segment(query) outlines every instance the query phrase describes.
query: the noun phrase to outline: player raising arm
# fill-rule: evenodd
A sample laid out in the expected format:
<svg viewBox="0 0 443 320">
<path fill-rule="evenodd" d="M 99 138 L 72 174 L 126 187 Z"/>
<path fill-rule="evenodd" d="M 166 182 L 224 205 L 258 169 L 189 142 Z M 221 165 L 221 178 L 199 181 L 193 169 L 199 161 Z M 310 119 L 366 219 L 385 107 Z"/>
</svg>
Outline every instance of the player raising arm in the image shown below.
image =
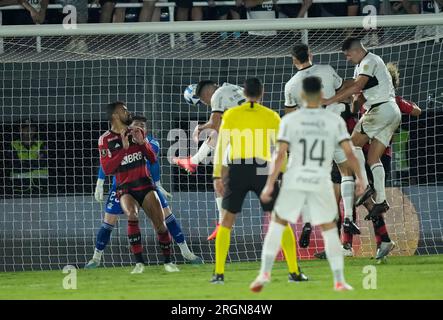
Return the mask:
<svg viewBox="0 0 443 320">
<path fill-rule="evenodd" d="M 132 273 L 142 273 L 144 269 L 143 251 L 138 218 L 139 207 L 142 207 L 146 214 L 151 219 L 154 229 L 157 233 L 165 264 L 171 263 L 171 238 L 164 221 L 163 212 L 154 183 L 151 178 L 146 165 L 146 161 L 153 163 L 157 160 L 154 152 L 149 144 L 145 139 L 144 131 L 139 128 L 127 128 L 132 119 L 124 102 L 115 102 L 108 105 L 107 110 L 108 119 L 111 123 L 111 128 L 100 137 L 99 142 L 100 163 L 105 175 L 115 175 L 117 187 L 117 197 L 124 212 L 128 218 L 128 236 L 132 252 L 136 259 L 136 265 Z"/>
<path fill-rule="evenodd" d="M 325 245 L 326 254 L 334 277 L 334 289 L 340 291 L 353 289 L 345 282 L 344 273 L 344 260 L 337 228 L 335 221 L 337 217 L 337 205 L 330 176 L 331 163 L 337 144 L 342 148 L 351 169 L 356 176 L 356 183 L 357 195 L 363 190 L 361 183 L 361 175 L 358 162 L 352 150 L 352 144 L 343 119 L 330 111 L 321 108 L 322 90 L 321 78 L 316 77 L 307 77 L 302 81 L 303 91 L 303 99 L 306 103 L 306 107 L 285 116 L 280 125 L 278 140 L 278 148 L 271 165 L 271 171 L 261 195 L 261 201 L 267 203 L 274 201 L 275 185 L 286 155 L 290 150 L 290 157 L 287 170 L 283 175 L 282 185 L 275 204 L 272 217 L 262 250 L 262 259 L 260 273 L 250 287 L 253 292 L 259 292 L 266 283 L 270 282 L 273 263 L 278 252 L 282 234 L 288 223 L 296 223 L 305 204 L 308 208 L 312 224 L 320 226 Z"/>
<path fill-rule="evenodd" d="M 365 99 L 365 107 L 367 111 L 356 125 L 352 134 L 352 141 L 355 146 L 355 152 L 359 162 L 362 173 L 363 183 L 366 187 L 365 192 L 355 202 L 356 207 L 365 202 L 376 191 L 375 203 L 369 214 L 370 217 L 376 217 L 390 209 L 386 200 L 385 183 L 385 171 L 380 159 L 389 143 L 393 134 L 401 122 L 401 114 L 395 100 L 395 93 L 391 77 L 383 60 L 378 56 L 367 51 L 358 38 L 348 38 L 343 42 L 342 50 L 349 61 L 356 65 L 354 73 L 354 81 L 352 85 L 340 91 L 333 97 L 324 100 L 323 104 L 331 104 L 341 101 L 361 92 Z M 367 162 L 372 172 L 374 181 L 374 189 L 369 185 L 365 169 L 365 160 L 362 147 L 371 140 Z"/>
<path fill-rule="evenodd" d="M 194 173 L 197 167 L 215 148 L 217 141 L 217 136 L 224 112 L 232 107 L 240 105 L 246 101 L 243 92 L 243 88 L 233 84 L 225 83 L 221 86 L 217 85 L 214 81 L 208 80 L 202 80 L 196 85 L 192 85 L 187 88 L 185 92 L 185 99 L 189 102 L 195 99 L 211 107 L 211 115 L 208 121 L 204 124 L 198 125 L 195 129 L 193 135 L 194 141 L 198 142 L 198 136 L 204 130 L 210 130 L 209 136 L 200 147 L 198 151 L 194 156 L 186 158 L 174 158 L 173 162 L 190 173 Z M 209 235 L 208 240 L 215 240 L 218 229 L 223 217 L 221 205 L 222 197 L 216 193 L 216 203 L 219 213 L 219 217 L 217 225 L 214 231 Z"/>
<path fill-rule="evenodd" d="M 171 210 L 165 196 L 172 197 L 161 185 L 160 180 L 160 165 L 158 159 L 158 154 L 160 149 L 159 142 L 149 134 L 146 138 L 157 157 L 157 161 L 153 163 L 147 162 L 147 166 L 156 187 L 156 191 L 163 209 L 166 225 L 170 233 L 178 245 L 184 259 L 194 264 L 199 264 L 203 262 L 202 260 L 191 252 L 187 244 L 180 225 Z M 95 268 L 100 265 L 103 252 L 109 241 L 113 229 L 123 211 L 120 206 L 120 202 L 116 196 L 116 181 L 114 176 L 113 181 L 105 206 L 105 215 L 103 223 L 97 235 L 96 245 L 93 257 L 84 268 Z M 100 166 L 97 182 L 97 186 L 95 192 L 95 199 L 99 202 L 103 202 L 103 185 L 106 176 Z M 146 118 L 142 116 L 133 116 L 131 126 L 138 127 L 147 132 Z M 166 271 L 176 271 L 177 269 L 171 264 L 165 264 Z"/>
</svg>

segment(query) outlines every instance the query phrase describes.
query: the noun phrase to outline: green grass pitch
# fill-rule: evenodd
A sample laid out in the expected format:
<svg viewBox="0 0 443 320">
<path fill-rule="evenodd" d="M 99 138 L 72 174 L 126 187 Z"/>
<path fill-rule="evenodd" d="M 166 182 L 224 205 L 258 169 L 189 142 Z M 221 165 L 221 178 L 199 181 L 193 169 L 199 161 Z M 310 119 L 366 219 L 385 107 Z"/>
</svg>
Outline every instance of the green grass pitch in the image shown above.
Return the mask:
<svg viewBox="0 0 443 320">
<path fill-rule="evenodd" d="M 373 260 L 364 258 L 346 258 L 346 280 L 355 287 L 355 291 L 338 293 L 332 290 L 332 278 L 327 261 L 301 261 L 302 270 L 310 277 L 310 282 L 300 283 L 288 283 L 286 266 L 285 262 L 277 262 L 274 268 L 272 282 L 259 294 L 250 293 L 248 286 L 258 273 L 259 262 L 227 264 L 224 285 L 213 285 L 208 282 L 211 276 L 213 264 L 207 264 L 200 266 L 180 265 L 181 273 L 166 273 L 162 266 L 146 267 L 144 274 L 130 275 L 131 267 L 117 268 L 101 268 L 94 270 L 77 270 L 77 290 L 65 290 L 62 286 L 63 279 L 66 275 L 61 270 L 47 271 L 0 273 L 0 299 L 166 299 L 170 300 L 175 299 L 443 299 L 443 255 L 430 255 L 432 256 L 389 257 L 387 264 L 376 265 Z M 367 265 L 375 265 L 377 277 L 377 289 L 368 290 L 363 288 L 363 279 L 367 274 L 363 273 L 363 268 Z"/>
</svg>

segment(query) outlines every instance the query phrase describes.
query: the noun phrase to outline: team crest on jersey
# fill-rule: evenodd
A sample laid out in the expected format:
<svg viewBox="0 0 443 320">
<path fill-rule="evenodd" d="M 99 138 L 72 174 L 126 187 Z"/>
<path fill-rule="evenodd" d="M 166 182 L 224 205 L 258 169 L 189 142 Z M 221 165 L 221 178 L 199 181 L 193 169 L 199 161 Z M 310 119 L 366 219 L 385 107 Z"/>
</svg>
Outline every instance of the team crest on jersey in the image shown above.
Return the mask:
<svg viewBox="0 0 443 320">
<path fill-rule="evenodd" d="M 367 64 L 363 66 L 363 70 L 365 71 L 369 68 L 369 64 L 368 66 Z"/>
</svg>

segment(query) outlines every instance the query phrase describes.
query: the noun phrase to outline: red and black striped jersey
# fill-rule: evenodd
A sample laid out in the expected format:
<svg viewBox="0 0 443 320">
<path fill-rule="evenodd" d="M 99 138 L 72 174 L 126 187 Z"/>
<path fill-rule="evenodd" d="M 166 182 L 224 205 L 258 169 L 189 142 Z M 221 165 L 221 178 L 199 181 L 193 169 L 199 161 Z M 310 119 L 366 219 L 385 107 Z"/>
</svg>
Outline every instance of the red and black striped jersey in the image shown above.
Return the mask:
<svg viewBox="0 0 443 320">
<path fill-rule="evenodd" d="M 150 181 L 150 173 L 147 168 L 146 163 L 147 160 L 153 163 L 156 161 L 156 156 L 150 145 L 147 141 L 142 145 L 137 144 L 133 142 L 131 136 L 129 139 L 130 145 L 128 149 L 124 150 L 121 135 L 110 130 L 108 130 L 100 137 L 99 142 L 100 162 L 104 172 L 107 175 L 115 175 L 116 178 L 117 188 L 122 187 L 129 188 L 133 190 L 143 190 L 152 186 L 146 181 Z"/>
</svg>

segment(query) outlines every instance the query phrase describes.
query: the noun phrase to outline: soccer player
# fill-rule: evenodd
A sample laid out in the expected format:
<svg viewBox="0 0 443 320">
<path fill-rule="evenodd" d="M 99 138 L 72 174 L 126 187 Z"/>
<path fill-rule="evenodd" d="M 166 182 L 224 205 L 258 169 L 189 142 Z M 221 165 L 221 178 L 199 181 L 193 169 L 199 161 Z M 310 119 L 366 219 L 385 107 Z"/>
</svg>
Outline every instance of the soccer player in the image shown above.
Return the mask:
<svg viewBox="0 0 443 320">
<path fill-rule="evenodd" d="M 234 224 L 237 214 L 241 212 L 243 202 L 248 192 L 253 191 L 259 196 L 266 182 L 267 176 L 267 166 L 271 156 L 271 145 L 275 144 L 275 140 L 280 121 L 279 115 L 270 109 L 258 103 L 263 95 L 263 86 L 258 78 L 252 78 L 245 81 L 244 92 L 247 101 L 239 106 L 232 108 L 225 112 L 221 126 L 214 158 L 214 188 L 222 197 L 223 219 L 216 238 L 216 262 L 215 271 L 211 282 L 215 284 L 223 284 L 226 258 L 229 250 L 231 230 Z M 306 281 L 307 277 L 299 269 L 297 263 L 295 240 L 292 228 L 288 225 L 283 231 L 282 247 L 289 269 L 289 282 Z M 273 202 L 265 204 L 261 203 L 264 213 L 271 213 Z M 225 155 L 229 144 L 228 159 L 228 166 L 223 166 Z M 278 191 L 277 185 L 274 192 Z"/>
<path fill-rule="evenodd" d="M 359 161 L 363 179 L 363 183 L 366 187 L 365 192 L 355 200 L 355 206 L 363 204 L 376 191 L 375 203 L 369 214 L 370 217 L 376 217 L 390 209 L 386 200 L 385 185 L 385 171 L 380 159 L 389 143 L 393 134 L 401 122 L 401 114 L 395 100 L 395 92 L 391 77 L 385 64 L 380 57 L 367 51 L 358 38 L 349 37 L 345 40 L 342 46 L 342 50 L 349 61 L 356 65 L 354 73 L 354 81 L 350 86 L 339 91 L 335 96 L 323 100 L 323 104 L 332 104 L 343 100 L 360 93 L 364 96 L 366 112 L 358 122 L 352 134 L 352 141 L 355 146 L 356 155 Z M 370 167 L 374 180 L 374 187 L 369 185 L 365 169 L 365 158 L 361 148 L 371 140 L 367 162 Z"/>
<path fill-rule="evenodd" d="M 115 175 L 117 190 L 116 195 L 120 202 L 121 207 L 128 218 L 128 236 L 132 252 L 136 260 L 136 265 L 132 273 L 142 273 L 144 269 L 143 249 L 141 241 L 141 235 L 138 218 L 140 206 L 151 220 L 158 237 L 165 264 L 171 264 L 171 237 L 165 224 L 162 207 L 157 194 L 155 185 L 146 166 L 146 161 L 153 163 L 157 161 L 155 153 L 150 145 L 146 140 L 144 131 L 139 128 L 129 128 L 128 126 L 131 122 L 131 116 L 124 102 L 118 101 L 107 105 L 107 115 L 111 125 L 111 129 L 107 131 L 100 137 L 99 142 L 100 163 L 105 175 Z"/>
<path fill-rule="evenodd" d="M 307 45 L 303 43 L 296 43 L 291 50 L 293 64 L 299 71 L 285 84 L 285 114 L 297 108 L 301 108 L 304 103 L 301 96 L 302 92 L 302 80 L 307 77 L 316 76 L 322 80 L 324 98 L 329 98 L 335 95 L 337 91 L 350 85 L 350 81 L 345 82 L 336 72 L 332 66 L 328 65 L 321 65 L 313 64 L 312 60 L 313 54 Z M 353 220 L 354 191 L 355 187 L 354 180 L 351 169 L 349 167 L 346 158 L 342 149 L 338 145 L 333 158 L 341 174 L 341 180 L 336 182 L 340 184 L 340 193 L 336 193 L 337 197 L 337 201 L 340 201 L 340 194 L 343 200 L 344 212 L 344 219 L 343 226 L 345 231 L 354 234 L 360 234 L 360 230 Z M 346 112 L 346 104 L 342 100 L 326 105 L 326 108 L 334 113 L 343 117 Z M 309 246 L 309 237 L 312 229 L 309 222 L 304 226 L 300 241 L 301 248 Z"/>
<path fill-rule="evenodd" d="M 156 191 L 162 206 L 165 218 L 166 225 L 170 233 L 178 245 L 184 259 L 194 264 L 199 264 L 203 263 L 202 259 L 191 252 L 187 244 L 180 225 L 173 214 L 165 197 L 173 197 L 161 186 L 160 177 L 160 165 L 158 160 L 154 163 L 147 162 L 147 166 L 156 187 Z M 105 215 L 103 223 L 97 234 L 96 244 L 93 257 L 84 268 L 95 268 L 99 266 L 102 258 L 103 252 L 109 241 L 113 229 L 118 220 L 119 215 L 124 214 L 116 194 L 116 182 L 114 176 L 112 185 L 105 206 Z M 103 189 L 104 181 L 106 176 L 100 166 L 95 193 L 95 198 L 100 204 L 103 200 Z M 133 116 L 131 125 L 142 129 L 147 132 L 146 118 L 142 116 Z M 145 138 L 151 146 L 158 158 L 158 155 L 160 147 L 158 141 L 150 135 Z M 179 269 L 172 264 L 165 264 L 166 271 L 173 272 Z"/>
<path fill-rule="evenodd" d="M 334 277 L 334 289 L 338 291 L 353 290 L 345 281 L 344 274 L 344 260 L 335 220 L 337 216 L 337 207 L 330 175 L 332 159 L 338 144 L 343 149 L 350 168 L 357 177 L 356 182 L 357 195 L 363 190 L 360 180 L 361 176 L 358 162 L 353 152 L 352 144 L 343 119 L 329 110 L 321 108 L 322 92 L 322 83 L 319 77 L 308 77 L 302 80 L 303 99 L 306 103 L 306 107 L 285 116 L 280 125 L 277 150 L 271 165 L 271 171 L 261 195 L 261 201 L 265 203 L 272 203 L 275 199 L 275 184 L 287 153 L 290 149 L 290 157 L 287 170 L 284 174 L 281 188 L 274 207 L 272 220 L 264 241 L 260 273 L 250 287 L 253 292 L 259 292 L 266 283 L 270 282 L 272 266 L 278 251 L 282 233 L 289 223 L 296 223 L 299 217 L 301 209 L 307 205 L 313 226 L 317 224 L 321 228 L 328 260 Z"/>
<path fill-rule="evenodd" d="M 173 162 L 190 173 L 194 173 L 199 163 L 203 161 L 215 148 L 217 141 L 217 136 L 220 126 L 223 114 L 227 109 L 240 105 L 246 101 L 243 92 L 243 88 L 233 84 L 225 83 L 221 86 L 211 80 L 202 80 L 197 84 L 194 94 L 205 104 L 211 107 L 211 115 L 208 121 L 204 124 L 198 125 L 195 129 L 193 135 L 195 141 L 198 141 L 198 137 L 201 132 L 205 130 L 210 130 L 209 136 L 200 147 L 198 151 L 194 156 L 186 158 L 174 158 Z M 215 240 L 218 229 L 223 217 L 221 205 L 222 197 L 216 193 L 216 203 L 219 214 L 218 222 L 214 231 L 209 235 L 208 240 Z"/>
</svg>

